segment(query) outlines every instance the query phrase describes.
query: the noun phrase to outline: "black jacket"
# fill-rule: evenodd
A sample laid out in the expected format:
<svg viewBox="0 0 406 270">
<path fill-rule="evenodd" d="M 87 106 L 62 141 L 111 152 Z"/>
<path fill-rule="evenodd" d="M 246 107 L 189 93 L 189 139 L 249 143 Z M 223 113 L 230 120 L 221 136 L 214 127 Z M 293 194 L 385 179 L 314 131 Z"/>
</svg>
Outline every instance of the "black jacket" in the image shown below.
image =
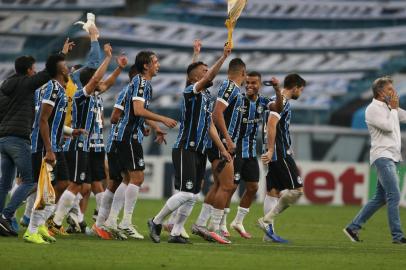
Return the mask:
<svg viewBox="0 0 406 270">
<path fill-rule="evenodd" d="M 30 140 L 30 137 L 35 110 L 34 99 L 35 90 L 37 89 L 50 80 L 49 74 L 45 71 L 41 71 L 35 75 L 30 77 L 26 75 L 20 75 L 16 74 L 6 79 L 0 87 L 0 137 L 15 136 Z"/>
</svg>

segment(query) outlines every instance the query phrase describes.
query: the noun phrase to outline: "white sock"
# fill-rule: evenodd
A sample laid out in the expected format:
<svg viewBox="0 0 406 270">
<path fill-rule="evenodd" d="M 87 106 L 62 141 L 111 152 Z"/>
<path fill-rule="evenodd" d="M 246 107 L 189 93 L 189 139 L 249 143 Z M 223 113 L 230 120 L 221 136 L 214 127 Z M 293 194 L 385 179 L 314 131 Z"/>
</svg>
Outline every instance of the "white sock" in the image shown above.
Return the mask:
<svg viewBox="0 0 406 270">
<path fill-rule="evenodd" d="M 80 209 L 79 207 L 78 211 L 79 209 L 78 214 L 78 222 L 81 223 L 84 221 L 84 215 Z"/>
<path fill-rule="evenodd" d="M 81 193 L 79 192 L 76 196 L 74 201 L 73 204 L 72 209 L 76 209 L 77 214 L 78 212 L 78 218 L 79 216 L 80 211 L 81 213 L 80 208 L 80 202 L 83 197 Z"/>
<path fill-rule="evenodd" d="M 124 204 L 125 198 L 125 193 L 127 188 L 127 184 L 123 183 L 121 183 L 114 194 L 114 195 L 109 215 L 105 223 L 108 223 L 108 226 L 112 226 L 116 225 L 118 216 Z"/>
<path fill-rule="evenodd" d="M 207 226 L 207 222 L 211 215 L 211 214 L 213 207 L 212 205 L 205 203 L 203 203 L 201 211 L 199 216 L 196 222 L 196 225 L 201 226 Z"/>
<path fill-rule="evenodd" d="M 96 205 L 96 211 L 99 211 L 103 196 L 103 193 L 105 192 L 100 192 L 96 194 L 95 193 Z"/>
<path fill-rule="evenodd" d="M 174 225 L 172 230 L 171 233 L 172 236 L 179 236 L 184 228 L 184 225 L 187 219 L 190 215 L 193 209 L 195 202 L 197 198 L 195 195 L 193 198 L 187 201 L 181 206 L 178 209 L 178 213 L 176 217 Z"/>
<path fill-rule="evenodd" d="M 38 231 L 38 227 L 43 224 L 44 220 L 44 210 L 36 210 L 34 209 L 31 214 L 30 218 L 30 222 L 28 228 L 29 232 L 32 233 L 37 233 Z"/>
<path fill-rule="evenodd" d="M 106 189 L 103 193 L 102 199 L 101 201 L 101 205 L 99 209 L 98 215 L 96 219 L 96 225 L 97 227 L 101 227 L 104 223 L 109 215 L 111 206 L 112 204 L 114 194 L 108 189 Z"/>
<path fill-rule="evenodd" d="M 171 225 L 175 224 L 176 218 L 179 208 L 178 209 L 174 211 L 171 213 L 169 218 L 166 223 L 169 225 Z"/>
<path fill-rule="evenodd" d="M 192 199 L 194 196 L 194 194 L 187 192 L 178 192 L 170 197 L 167 201 L 164 206 L 156 216 L 154 217 L 153 222 L 156 224 L 162 224 L 164 220 L 169 214 L 178 209 L 181 205 L 187 201 Z"/>
<path fill-rule="evenodd" d="M 234 220 L 234 223 L 241 224 L 242 224 L 245 217 L 249 212 L 249 208 L 244 208 L 239 206 L 238 209 L 237 214 Z"/>
<path fill-rule="evenodd" d="M 26 201 L 26 205 L 25 209 L 24 216 L 29 217 L 30 217 L 32 212 L 36 197 L 36 192 L 35 192 L 28 196 L 28 197 Z"/>
<path fill-rule="evenodd" d="M 279 198 L 267 195 L 265 197 L 263 206 L 264 214 L 265 215 L 271 211 L 274 208 L 278 201 L 278 199 Z"/>
<path fill-rule="evenodd" d="M 227 216 L 230 212 L 230 208 L 224 208 L 224 213 L 220 223 L 220 226 L 227 226 Z"/>
<path fill-rule="evenodd" d="M 224 215 L 224 211 L 223 209 L 219 209 L 213 208 L 211 215 L 211 221 L 213 228 L 214 231 L 218 231 L 220 228 L 220 223 Z"/>
<path fill-rule="evenodd" d="M 264 221 L 268 223 L 272 223 L 274 218 L 285 210 L 291 205 L 297 202 L 297 201 L 303 193 L 297 190 L 285 190 L 280 193 L 281 195 L 277 203 L 273 209 L 264 216 Z"/>
<path fill-rule="evenodd" d="M 72 207 L 76 196 L 75 194 L 68 190 L 65 190 L 60 199 L 55 214 L 54 221 L 58 226 L 62 225 L 63 220 L 64 218 Z"/>
<path fill-rule="evenodd" d="M 45 211 L 44 216 L 45 214 L 44 218 L 44 222 L 54 214 L 56 207 L 56 205 L 54 204 L 50 205 L 46 205 L 44 211 Z M 41 223 L 40 225 L 42 225 Z"/>
<path fill-rule="evenodd" d="M 129 184 L 127 187 L 125 194 L 124 212 L 122 221 L 119 226 L 126 227 L 132 225 L 132 217 L 136 202 L 138 197 L 139 191 L 139 186 L 133 184 Z"/>
</svg>

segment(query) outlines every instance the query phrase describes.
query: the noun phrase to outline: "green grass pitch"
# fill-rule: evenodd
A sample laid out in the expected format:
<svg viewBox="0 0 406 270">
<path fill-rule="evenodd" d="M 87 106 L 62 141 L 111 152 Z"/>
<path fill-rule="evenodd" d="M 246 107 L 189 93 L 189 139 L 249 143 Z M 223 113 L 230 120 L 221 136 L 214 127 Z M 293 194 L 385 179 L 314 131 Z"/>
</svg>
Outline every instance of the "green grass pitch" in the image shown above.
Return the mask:
<svg viewBox="0 0 406 270">
<path fill-rule="evenodd" d="M 57 243 L 50 245 L 36 245 L 25 243 L 21 238 L 23 230 L 18 238 L 0 237 L 0 269 L 6 270 L 13 269 L 76 269 L 109 269 L 240 269 L 406 269 L 406 246 L 392 245 L 386 217 L 386 208 L 381 209 L 369 222 L 361 233 L 362 243 L 351 243 L 341 230 L 357 212 L 360 207 L 302 206 L 293 206 L 281 215 L 275 224 L 278 234 L 290 240 L 289 244 L 262 243 L 262 234 L 255 224 L 256 219 L 262 214 L 262 206 L 258 204 L 253 205 L 245 221 L 245 228 L 255 236 L 249 240 L 242 239 L 233 230 L 231 239 L 233 243 L 226 246 L 207 242 L 195 236 L 191 236 L 192 245 L 167 244 L 167 234 L 163 231 L 161 244 L 153 244 L 147 234 L 146 220 L 159 211 L 165 201 L 138 200 L 134 216 L 134 222 L 145 236 L 146 240 L 106 241 L 91 236 L 77 235 L 57 238 Z M 187 231 L 196 218 L 200 210 L 201 203 L 198 203 L 187 223 Z M 236 212 L 236 205 L 233 205 L 231 213 L 228 218 L 228 222 L 232 221 Z M 401 208 L 401 217 L 406 223 L 406 210 Z M 86 216 L 88 224 L 92 224 L 90 214 Z M 94 204 L 93 200 L 89 206 L 91 214 Z"/>
</svg>

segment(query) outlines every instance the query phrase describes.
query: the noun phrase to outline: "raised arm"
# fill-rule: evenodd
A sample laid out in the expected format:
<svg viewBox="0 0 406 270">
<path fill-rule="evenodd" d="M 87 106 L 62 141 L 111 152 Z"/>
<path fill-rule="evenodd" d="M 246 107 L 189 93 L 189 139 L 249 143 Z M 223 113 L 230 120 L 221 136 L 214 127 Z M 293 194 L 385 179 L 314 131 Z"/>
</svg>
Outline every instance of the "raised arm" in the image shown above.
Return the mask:
<svg viewBox="0 0 406 270">
<path fill-rule="evenodd" d="M 276 99 L 275 101 L 270 103 L 269 105 L 269 109 L 272 111 L 279 113 L 282 112 L 283 108 L 283 97 L 281 93 L 281 88 L 280 83 L 278 79 L 272 76 L 271 83 L 275 91 Z"/>
<path fill-rule="evenodd" d="M 99 89 L 102 93 L 108 90 L 116 81 L 118 77 L 121 73 L 123 69 L 124 69 L 128 62 L 128 60 L 126 56 L 124 55 L 118 56 L 116 61 L 118 66 L 108 78 L 108 79 L 99 83 Z"/>
<path fill-rule="evenodd" d="M 200 39 L 195 39 L 194 42 L 193 50 L 194 48 L 194 50 L 192 58 L 192 63 L 194 63 L 198 61 L 200 54 L 202 44 Z"/>
<path fill-rule="evenodd" d="M 222 56 L 218 59 L 214 65 L 210 68 L 202 79 L 196 83 L 194 90 L 197 93 L 203 91 L 206 87 L 207 84 L 213 80 L 218 73 L 221 67 L 228 56 L 229 56 L 231 52 L 231 48 L 227 43 L 224 48 Z"/>
<path fill-rule="evenodd" d="M 84 88 L 87 94 L 87 95 L 91 95 L 94 91 L 102 79 L 107 69 L 112 57 L 112 48 L 109 43 L 104 45 L 105 58 L 101 65 L 100 66 L 87 84 Z"/>
</svg>

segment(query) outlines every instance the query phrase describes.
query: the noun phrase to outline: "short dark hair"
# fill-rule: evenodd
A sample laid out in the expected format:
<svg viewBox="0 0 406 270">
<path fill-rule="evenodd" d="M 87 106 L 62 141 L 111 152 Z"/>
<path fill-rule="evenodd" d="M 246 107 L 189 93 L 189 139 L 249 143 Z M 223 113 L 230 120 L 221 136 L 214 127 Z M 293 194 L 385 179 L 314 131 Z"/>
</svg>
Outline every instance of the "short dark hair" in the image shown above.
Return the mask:
<svg viewBox="0 0 406 270">
<path fill-rule="evenodd" d="M 135 66 L 137 70 L 141 73 L 143 73 L 145 69 L 144 65 L 146 64 L 150 64 L 151 62 L 151 57 L 157 54 L 151 51 L 141 51 L 136 55 L 135 62 Z"/>
<path fill-rule="evenodd" d="M 65 57 L 61 54 L 53 54 L 48 57 L 46 63 L 46 69 L 51 78 L 55 78 L 58 72 L 58 63 L 62 61 L 65 61 Z"/>
<path fill-rule="evenodd" d="M 246 68 L 246 66 L 242 59 L 240 58 L 235 58 L 230 61 L 228 69 L 228 72 L 234 73 L 239 72 Z"/>
<path fill-rule="evenodd" d="M 20 75 L 26 75 L 29 68 L 33 67 L 32 66 L 36 61 L 34 57 L 30 56 L 21 56 L 17 58 L 16 57 L 14 64 L 16 73 Z"/>
<path fill-rule="evenodd" d="M 372 85 L 372 89 L 374 98 L 378 97 L 379 93 L 384 90 L 385 86 L 388 84 L 393 84 L 393 80 L 392 78 L 388 76 L 384 76 L 384 77 L 377 78 L 373 83 Z"/>
<path fill-rule="evenodd" d="M 291 89 L 295 87 L 304 87 L 306 86 L 306 82 L 300 75 L 293 73 L 287 75 L 284 80 L 284 88 L 289 89 Z"/>
<path fill-rule="evenodd" d="M 137 69 L 135 64 L 133 64 L 130 68 L 129 72 L 128 73 L 129 79 L 131 80 L 140 72 Z"/>
<path fill-rule="evenodd" d="M 247 76 L 252 77 L 258 77 L 261 81 L 262 77 L 261 74 L 259 72 L 255 71 L 250 71 L 247 75 Z"/>
<path fill-rule="evenodd" d="M 88 83 L 95 73 L 97 69 L 86 67 L 80 71 L 80 76 L 79 74 L 80 81 L 83 87 Z"/>
<path fill-rule="evenodd" d="M 203 63 L 205 62 L 199 61 L 197 62 L 191 63 L 187 68 L 187 75 L 189 76 L 193 70 L 194 70 L 198 67 L 202 65 L 207 66 L 207 64 Z"/>
</svg>

